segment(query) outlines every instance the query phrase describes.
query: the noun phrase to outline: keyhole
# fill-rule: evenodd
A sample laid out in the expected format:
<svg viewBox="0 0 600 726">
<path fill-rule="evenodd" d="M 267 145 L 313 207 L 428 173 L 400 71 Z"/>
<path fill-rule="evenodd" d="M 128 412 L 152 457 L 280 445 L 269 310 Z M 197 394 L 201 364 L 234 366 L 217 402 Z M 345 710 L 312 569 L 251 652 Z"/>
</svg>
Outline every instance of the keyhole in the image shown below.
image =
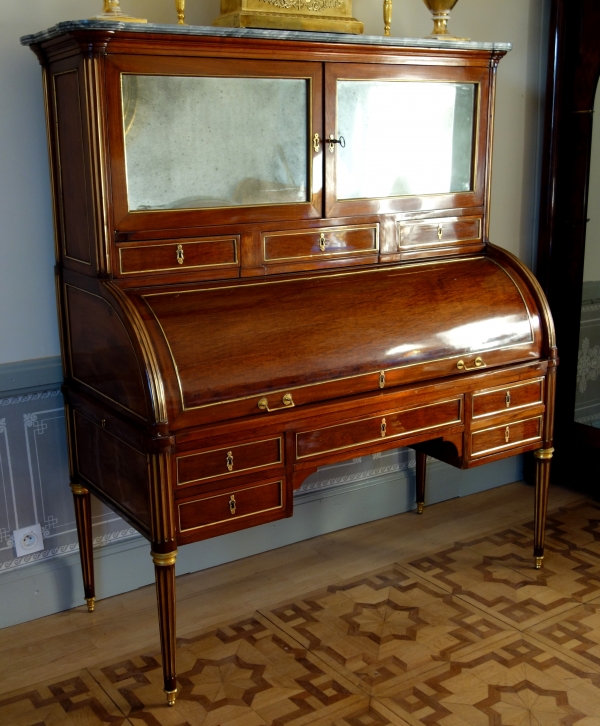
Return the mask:
<svg viewBox="0 0 600 726">
<path fill-rule="evenodd" d="M 236 510 L 236 502 L 235 497 L 232 493 L 229 500 L 229 505 L 230 513 L 235 516 Z"/>
</svg>

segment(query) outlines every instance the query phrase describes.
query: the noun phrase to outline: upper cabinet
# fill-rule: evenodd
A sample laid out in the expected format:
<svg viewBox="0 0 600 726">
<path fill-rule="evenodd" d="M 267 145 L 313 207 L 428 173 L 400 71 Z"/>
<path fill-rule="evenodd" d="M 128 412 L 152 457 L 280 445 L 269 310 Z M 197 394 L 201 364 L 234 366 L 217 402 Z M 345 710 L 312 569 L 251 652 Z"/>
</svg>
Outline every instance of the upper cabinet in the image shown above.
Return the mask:
<svg viewBox="0 0 600 726">
<path fill-rule="evenodd" d="M 489 67 L 304 62 L 127 55 L 112 55 L 106 63 L 110 155 L 115 230 L 123 232 L 244 223 L 271 222 L 481 207 L 484 203 L 489 106 Z"/>
</svg>

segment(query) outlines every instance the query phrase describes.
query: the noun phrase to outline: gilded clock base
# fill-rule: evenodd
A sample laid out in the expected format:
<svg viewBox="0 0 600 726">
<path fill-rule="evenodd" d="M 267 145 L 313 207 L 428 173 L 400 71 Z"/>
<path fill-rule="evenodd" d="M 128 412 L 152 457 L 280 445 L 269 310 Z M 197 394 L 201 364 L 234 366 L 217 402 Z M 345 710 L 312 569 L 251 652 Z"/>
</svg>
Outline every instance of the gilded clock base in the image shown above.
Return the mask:
<svg viewBox="0 0 600 726">
<path fill-rule="evenodd" d="M 213 25 L 224 27 L 276 29 L 300 30 L 318 32 L 329 32 L 355 34 L 361 34 L 365 31 L 363 23 L 353 18 L 341 18 L 318 16 L 313 17 L 305 15 L 244 11 L 239 11 L 221 15 L 213 21 Z"/>
</svg>

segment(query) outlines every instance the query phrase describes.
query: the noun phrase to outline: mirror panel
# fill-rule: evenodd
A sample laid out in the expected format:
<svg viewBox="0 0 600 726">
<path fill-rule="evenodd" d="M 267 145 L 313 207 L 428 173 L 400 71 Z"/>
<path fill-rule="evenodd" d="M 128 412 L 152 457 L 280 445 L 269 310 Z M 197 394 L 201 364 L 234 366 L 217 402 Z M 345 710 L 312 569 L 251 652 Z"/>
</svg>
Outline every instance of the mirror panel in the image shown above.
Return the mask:
<svg viewBox="0 0 600 726">
<path fill-rule="evenodd" d="M 306 79 L 283 78 L 166 76 L 123 74 L 121 80 L 128 204 L 130 211 L 211 208 L 298 203 L 308 201 L 310 193 L 309 141 L 310 136 L 309 103 L 310 81 Z"/>
<path fill-rule="evenodd" d="M 345 148 L 337 147 L 337 196 L 339 200 L 363 199 L 464 192 L 473 190 L 474 148 L 476 109 L 476 84 L 467 84 L 440 82 L 339 80 L 337 84 L 337 133 L 345 138 Z"/>
<path fill-rule="evenodd" d="M 575 404 L 575 421 L 596 428 L 600 428 L 600 122 L 593 125 L 587 209 L 588 222 L 586 228 L 585 249 L 578 358 Z"/>
</svg>

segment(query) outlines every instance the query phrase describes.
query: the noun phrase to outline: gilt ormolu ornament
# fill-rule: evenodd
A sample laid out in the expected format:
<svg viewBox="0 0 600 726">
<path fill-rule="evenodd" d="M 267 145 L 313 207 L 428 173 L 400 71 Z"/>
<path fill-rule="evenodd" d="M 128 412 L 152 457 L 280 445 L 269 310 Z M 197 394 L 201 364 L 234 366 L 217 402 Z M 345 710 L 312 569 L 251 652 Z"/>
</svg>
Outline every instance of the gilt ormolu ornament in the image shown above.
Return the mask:
<svg viewBox="0 0 600 726">
<path fill-rule="evenodd" d="M 461 38 L 451 35 L 448 31 L 447 25 L 450 18 L 450 12 L 459 0 L 423 0 L 425 4 L 431 12 L 434 20 L 434 25 L 432 33 L 426 37 L 435 39 L 461 41 L 469 40 L 466 38 Z"/>
<path fill-rule="evenodd" d="M 285 29 L 363 34 L 363 24 L 352 16 L 352 0 L 220 0 L 221 15 L 213 21 L 213 25 L 232 27 L 248 27 L 272 29 Z"/>
<path fill-rule="evenodd" d="M 103 20 L 125 22 L 147 23 L 146 19 L 135 18 L 127 15 L 121 10 L 119 0 L 104 0 L 104 5 L 102 13 L 92 18 L 94 20 Z"/>
</svg>

